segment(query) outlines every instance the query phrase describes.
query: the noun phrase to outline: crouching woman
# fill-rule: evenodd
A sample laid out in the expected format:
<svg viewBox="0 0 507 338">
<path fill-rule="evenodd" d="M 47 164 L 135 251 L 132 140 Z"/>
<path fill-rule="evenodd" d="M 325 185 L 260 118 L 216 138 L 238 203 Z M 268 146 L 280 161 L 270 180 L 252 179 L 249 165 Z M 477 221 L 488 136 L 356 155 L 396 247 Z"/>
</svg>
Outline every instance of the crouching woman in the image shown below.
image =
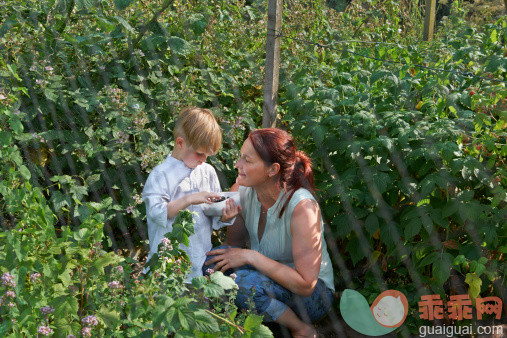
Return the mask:
<svg viewBox="0 0 507 338">
<path fill-rule="evenodd" d="M 313 173 L 310 159 L 302 152 L 296 150 L 291 135 L 284 131 L 274 128 L 266 128 L 252 131 L 241 148 L 241 156 L 236 165 L 238 171 L 237 184 L 239 188 L 242 210 L 234 224 L 227 229 L 227 241 L 221 246 L 207 253 L 208 259 L 203 267 L 204 271 L 211 267 L 216 271 L 230 273 L 234 271 L 239 288 L 236 303 L 239 308 L 248 308 L 249 300 L 253 300 L 256 312 L 264 316 L 264 322 L 274 321 L 287 327 L 294 337 L 313 337 L 317 334 L 311 324 L 325 315 L 331 306 L 334 288 L 332 266 L 323 233 L 323 224 L 319 207 L 314 197 Z M 244 249 L 249 238 L 250 249 Z"/>
</svg>

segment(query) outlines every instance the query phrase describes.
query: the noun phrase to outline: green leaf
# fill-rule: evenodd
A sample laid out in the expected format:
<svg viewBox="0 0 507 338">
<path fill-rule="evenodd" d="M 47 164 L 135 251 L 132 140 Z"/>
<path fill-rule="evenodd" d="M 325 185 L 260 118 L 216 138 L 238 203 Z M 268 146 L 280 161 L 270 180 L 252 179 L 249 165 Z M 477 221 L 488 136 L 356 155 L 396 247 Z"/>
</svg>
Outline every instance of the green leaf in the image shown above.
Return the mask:
<svg viewBox="0 0 507 338">
<path fill-rule="evenodd" d="M 79 308 L 77 300 L 74 296 L 70 296 L 66 295 L 67 296 L 60 296 L 53 300 L 52 305 L 55 309 L 54 316 L 57 317 L 65 317 L 71 315 L 77 315 L 78 308 Z"/>
<path fill-rule="evenodd" d="M 114 0 L 115 5 L 118 10 L 123 10 L 127 8 L 133 1 L 134 0 Z"/>
<path fill-rule="evenodd" d="M 57 211 L 61 210 L 64 206 L 65 206 L 69 207 L 71 202 L 69 196 L 65 196 L 59 191 L 55 191 L 52 195 L 50 199 L 50 200 L 53 204 L 54 210 Z"/>
<path fill-rule="evenodd" d="M 269 328 L 263 325 L 259 325 L 254 329 L 252 331 L 251 337 L 261 337 L 259 338 L 266 337 L 273 337 L 273 333 L 271 332 Z"/>
<path fill-rule="evenodd" d="M 18 81 L 22 81 L 18 74 L 17 73 L 17 69 L 16 65 L 14 65 L 6 64 L 7 68 L 10 72 Z"/>
<path fill-rule="evenodd" d="M 431 193 L 432 193 L 436 185 L 434 178 L 432 175 L 428 175 L 421 183 L 421 197 L 426 197 Z"/>
<path fill-rule="evenodd" d="M 221 296 L 225 294 L 225 293 L 224 289 L 220 286 L 214 283 L 209 283 L 211 284 L 208 284 L 203 287 L 203 291 L 205 296 L 211 298 L 216 298 Z"/>
<path fill-rule="evenodd" d="M 65 287 L 69 286 L 72 281 L 71 272 L 72 274 L 72 268 L 67 268 L 58 276 L 62 283 Z"/>
<path fill-rule="evenodd" d="M 12 136 L 13 135 L 9 132 L 5 131 L 0 131 L 0 145 L 5 146 L 7 146 L 11 144 Z"/>
<path fill-rule="evenodd" d="M 202 332 L 207 333 L 212 333 L 217 332 L 220 330 L 217 322 L 214 317 L 213 317 L 208 313 L 205 310 L 199 309 L 194 314 L 195 323 L 196 329 Z"/>
<path fill-rule="evenodd" d="M 136 318 L 140 317 L 145 313 L 147 312 L 148 302 L 148 301 L 145 297 L 141 296 L 137 296 L 134 300 L 130 302 L 130 310 L 128 313 L 132 318 Z"/>
<path fill-rule="evenodd" d="M 175 36 L 172 36 L 167 39 L 167 42 L 173 53 L 178 54 L 176 55 L 186 56 L 192 52 L 192 48 L 190 44 L 186 41 L 180 38 Z"/>
<path fill-rule="evenodd" d="M 360 243 L 357 237 L 353 236 L 353 238 L 347 243 L 346 250 L 349 253 L 353 263 L 355 266 L 363 257 L 364 259 L 365 255 L 363 248 Z"/>
<path fill-rule="evenodd" d="M 453 199 L 450 199 L 443 208 L 442 211 L 442 217 L 446 218 L 452 215 L 457 212 L 459 207 L 459 203 L 457 200 Z"/>
<path fill-rule="evenodd" d="M 439 257 L 439 254 L 441 254 L 437 252 L 433 252 L 425 256 L 419 264 L 419 267 L 423 267 L 430 264 L 434 263 Z"/>
<path fill-rule="evenodd" d="M 336 235 L 337 237 L 342 238 L 346 238 L 352 230 L 353 228 L 352 224 L 349 220 L 349 218 L 347 214 L 343 213 L 338 215 L 333 219 L 332 224 L 333 224 L 332 228 L 335 229 Z"/>
<path fill-rule="evenodd" d="M 15 134 L 19 134 L 23 132 L 24 128 L 19 118 L 15 116 L 13 116 L 10 120 L 10 125 Z"/>
<path fill-rule="evenodd" d="M 406 225 L 404 231 L 405 240 L 410 240 L 420 232 L 422 226 L 422 222 L 420 218 L 418 217 L 411 219 Z"/>
<path fill-rule="evenodd" d="M 88 188 L 89 187 L 85 186 L 75 185 L 75 184 L 70 187 L 70 192 L 75 200 L 81 201 L 83 197 L 83 196 L 88 195 Z"/>
<path fill-rule="evenodd" d="M 442 253 L 444 254 L 439 254 L 438 259 L 433 263 L 432 268 L 432 274 L 438 284 L 438 285 L 442 285 L 446 282 L 450 275 L 450 270 L 452 263 L 453 258 L 451 254 L 447 253 Z"/>
<path fill-rule="evenodd" d="M 370 213 L 366 219 L 365 222 L 365 228 L 370 235 L 373 235 L 379 228 L 379 223 L 378 218 L 374 213 Z"/>
<path fill-rule="evenodd" d="M 93 7 L 93 3 L 92 0 L 76 0 L 75 2 L 78 9 L 81 10 L 85 9 L 87 10 Z"/>
<path fill-rule="evenodd" d="M 119 263 L 124 259 L 113 252 L 108 252 L 103 256 L 98 258 L 94 261 L 92 265 L 100 275 L 104 274 L 104 268 L 109 265 Z"/>
<path fill-rule="evenodd" d="M 120 318 L 120 314 L 117 310 L 106 308 L 108 307 L 101 307 L 97 314 L 96 314 L 98 319 L 106 326 L 111 329 L 116 329 L 121 323 Z"/>
<path fill-rule="evenodd" d="M 380 194 L 384 193 L 387 189 L 391 181 L 388 174 L 386 173 L 380 172 L 376 172 L 373 176 L 373 182 L 375 186 L 378 190 Z"/>
<path fill-rule="evenodd" d="M 183 311 L 178 311 L 178 316 L 179 322 L 182 328 L 186 330 L 188 330 L 190 326 L 189 325 L 188 319 L 186 315 Z"/>
<path fill-rule="evenodd" d="M 470 297 L 474 299 L 478 297 L 480 294 L 482 283 L 482 282 L 481 278 L 474 273 L 467 273 L 466 276 L 465 281 L 469 286 L 469 293 Z"/>
<path fill-rule="evenodd" d="M 119 16 L 114 16 L 114 18 L 118 23 L 121 26 L 128 32 L 132 34 L 135 34 L 134 28 L 123 18 Z"/>
<path fill-rule="evenodd" d="M 252 314 L 250 314 L 246 319 L 244 325 L 245 330 L 249 331 L 253 330 L 256 327 L 262 324 L 263 317 L 258 315 Z"/>
<path fill-rule="evenodd" d="M 484 272 L 486 268 L 485 265 L 478 263 L 476 269 L 475 268 L 475 273 L 477 276 L 481 276 L 483 272 Z"/>
<path fill-rule="evenodd" d="M 21 174 L 25 180 L 30 180 L 31 176 L 31 174 L 28 168 L 24 165 L 21 165 L 19 169 Z"/>
<path fill-rule="evenodd" d="M 388 249 L 389 250 L 393 250 L 391 249 L 395 248 L 396 243 L 396 239 L 399 239 L 399 234 L 397 230 L 397 225 L 395 222 L 391 221 L 391 222 L 384 224 L 380 229 L 380 236 L 381 240 L 385 243 Z"/>
<path fill-rule="evenodd" d="M 75 216 L 77 216 L 81 222 L 84 222 L 90 215 L 91 214 L 87 206 L 86 205 L 82 205 L 75 209 L 74 217 Z"/>
<path fill-rule="evenodd" d="M 231 289 L 236 287 L 236 284 L 232 278 L 224 275 L 221 271 L 218 271 L 211 274 L 210 278 L 212 282 L 218 285 L 224 289 L 227 290 Z"/>
<path fill-rule="evenodd" d="M 474 196 L 475 192 L 472 190 L 462 190 L 464 191 L 460 191 L 457 196 L 458 198 L 461 202 L 466 202 L 472 200 Z"/>
<path fill-rule="evenodd" d="M 492 43 L 496 43 L 498 41 L 497 38 L 497 30 L 495 29 L 493 29 L 490 36 L 490 39 Z"/>
<path fill-rule="evenodd" d="M 458 255 L 458 256 L 454 258 L 453 263 L 454 264 L 452 265 L 459 266 L 463 263 L 467 261 L 466 257 L 463 255 Z"/>
<path fill-rule="evenodd" d="M 10 330 L 12 321 L 4 321 L 0 326 L 0 335 L 1 337 L 5 337 L 7 336 L 7 332 Z"/>
<path fill-rule="evenodd" d="M 488 259 L 485 257 L 481 257 L 478 259 L 478 263 L 482 264 L 484 265 L 488 263 Z"/>
<path fill-rule="evenodd" d="M 203 276 L 199 276 L 201 277 L 196 277 L 192 279 L 192 283 L 193 285 L 196 289 L 200 289 L 204 287 L 206 285 L 208 281 L 207 277 Z"/>
</svg>

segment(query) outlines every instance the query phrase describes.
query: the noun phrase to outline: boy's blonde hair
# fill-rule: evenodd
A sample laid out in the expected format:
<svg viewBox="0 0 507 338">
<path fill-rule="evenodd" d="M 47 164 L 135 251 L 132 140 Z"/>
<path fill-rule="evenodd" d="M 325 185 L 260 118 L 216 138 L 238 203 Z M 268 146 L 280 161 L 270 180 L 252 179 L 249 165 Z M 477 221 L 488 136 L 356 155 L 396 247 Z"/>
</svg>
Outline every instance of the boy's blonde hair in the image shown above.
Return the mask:
<svg viewBox="0 0 507 338">
<path fill-rule="evenodd" d="M 178 136 L 184 138 L 195 151 L 204 150 L 212 154 L 216 154 L 220 148 L 222 143 L 222 131 L 216 119 L 211 111 L 207 109 L 194 107 L 189 107 L 182 110 L 179 115 L 173 134 L 175 140 Z"/>
</svg>

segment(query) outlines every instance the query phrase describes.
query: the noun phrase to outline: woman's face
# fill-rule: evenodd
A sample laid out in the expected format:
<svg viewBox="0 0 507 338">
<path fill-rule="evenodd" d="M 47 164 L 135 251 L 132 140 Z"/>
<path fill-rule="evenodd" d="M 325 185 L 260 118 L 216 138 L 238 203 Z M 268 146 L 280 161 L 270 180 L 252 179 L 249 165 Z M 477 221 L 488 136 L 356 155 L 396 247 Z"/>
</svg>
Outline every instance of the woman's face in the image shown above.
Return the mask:
<svg viewBox="0 0 507 338">
<path fill-rule="evenodd" d="M 266 182 L 269 178 L 269 168 L 255 150 L 250 140 L 248 138 L 244 143 L 241 149 L 241 156 L 235 165 L 238 170 L 238 176 L 235 182 L 243 186 L 254 187 Z"/>
</svg>

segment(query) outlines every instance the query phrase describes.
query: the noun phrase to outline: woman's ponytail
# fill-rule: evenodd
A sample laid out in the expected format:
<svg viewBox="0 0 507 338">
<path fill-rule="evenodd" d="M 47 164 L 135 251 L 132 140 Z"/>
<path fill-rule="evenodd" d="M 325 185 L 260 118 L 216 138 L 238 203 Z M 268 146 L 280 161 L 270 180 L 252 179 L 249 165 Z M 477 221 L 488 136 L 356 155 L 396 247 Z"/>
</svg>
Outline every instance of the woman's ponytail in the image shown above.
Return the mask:
<svg viewBox="0 0 507 338">
<path fill-rule="evenodd" d="M 248 137 L 257 153 L 267 165 L 278 163 L 280 166 L 280 183 L 284 185 L 288 195 L 282 208 L 279 217 L 281 217 L 294 193 L 301 188 L 309 190 L 313 195 L 315 190 L 313 172 L 311 159 L 303 152 L 296 149 L 291 135 L 285 131 L 275 128 L 256 129 L 250 133 Z"/>
<path fill-rule="evenodd" d="M 296 159 L 291 173 L 287 182 L 287 188 L 289 195 L 281 210 L 280 217 L 283 213 L 293 195 L 298 189 L 303 188 L 308 189 L 313 195 L 315 190 L 313 172 L 311 159 L 302 151 L 297 150 L 295 155 Z"/>
</svg>

